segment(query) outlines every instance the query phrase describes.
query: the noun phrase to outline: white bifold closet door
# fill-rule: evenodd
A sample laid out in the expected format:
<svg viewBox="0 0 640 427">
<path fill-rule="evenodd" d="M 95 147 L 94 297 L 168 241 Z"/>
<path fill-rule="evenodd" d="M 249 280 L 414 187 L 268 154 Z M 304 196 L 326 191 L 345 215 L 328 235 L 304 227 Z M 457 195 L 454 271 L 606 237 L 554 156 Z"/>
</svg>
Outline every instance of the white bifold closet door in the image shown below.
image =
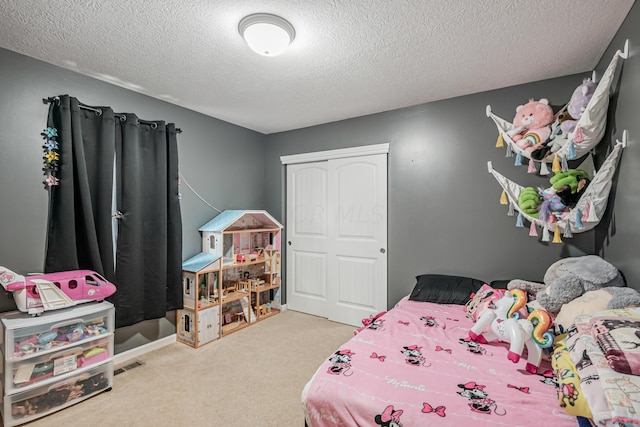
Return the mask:
<svg viewBox="0 0 640 427">
<path fill-rule="evenodd" d="M 327 318 L 334 321 L 359 326 L 363 318 L 387 309 L 387 154 L 375 154 L 340 158 L 314 162 L 287 165 L 286 269 L 287 307 L 291 309 Z"/>
</svg>

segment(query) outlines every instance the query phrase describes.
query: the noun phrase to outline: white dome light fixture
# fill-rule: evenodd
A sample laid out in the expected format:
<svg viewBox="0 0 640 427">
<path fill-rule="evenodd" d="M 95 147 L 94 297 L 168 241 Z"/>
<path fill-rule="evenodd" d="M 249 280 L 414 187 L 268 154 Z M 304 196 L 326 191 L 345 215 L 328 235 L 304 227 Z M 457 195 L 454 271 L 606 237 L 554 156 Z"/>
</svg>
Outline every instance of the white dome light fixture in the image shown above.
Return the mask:
<svg viewBox="0 0 640 427">
<path fill-rule="evenodd" d="M 239 32 L 252 50 L 261 55 L 268 56 L 276 56 L 284 52 L 288 46 L 295 38 L 295 29 L 288 21 L 276 15 L 264 13 L 258 13 L 244 17 L 240 22 L 238 28 Z"/>
</svg>

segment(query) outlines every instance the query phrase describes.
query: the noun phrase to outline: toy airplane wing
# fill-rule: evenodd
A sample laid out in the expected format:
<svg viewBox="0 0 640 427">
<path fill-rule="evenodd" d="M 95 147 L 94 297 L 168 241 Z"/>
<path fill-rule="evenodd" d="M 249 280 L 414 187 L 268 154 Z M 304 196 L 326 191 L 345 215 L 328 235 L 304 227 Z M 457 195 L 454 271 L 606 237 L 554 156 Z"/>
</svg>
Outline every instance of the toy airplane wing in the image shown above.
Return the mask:
<svg viewBox="0 0 640 427">
<path fill-rule="evenodd" d="M 40 279 L 31 279 L 31 282 L 35 284 L 42 302 L 45 311 L 63 308 L 75 305 L 77 304 L 53 283 L 49 281 Z"/>
</svg>

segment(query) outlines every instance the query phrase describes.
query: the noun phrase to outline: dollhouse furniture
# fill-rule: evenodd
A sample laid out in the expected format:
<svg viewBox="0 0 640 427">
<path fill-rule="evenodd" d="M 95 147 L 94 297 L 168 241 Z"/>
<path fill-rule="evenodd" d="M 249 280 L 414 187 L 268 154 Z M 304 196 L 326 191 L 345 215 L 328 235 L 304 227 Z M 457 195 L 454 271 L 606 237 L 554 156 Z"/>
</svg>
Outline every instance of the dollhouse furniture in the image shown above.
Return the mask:
<svg viewBox="0 0 640 427">
<path fill-rule="evenodd" d="M 44 313 L 36 317 L 17 311 L 4 313 L 0 316 L 2 364 L 1 380 L 3 389 L 1 410 L 4 426 L 9 427 L 29 422 L 82 401 L 102 391 L 110 390 L 113 384 L 113 356 L 115 317 L 113 304 L 105 302 L 91 303 Z"/>
<path fill-rule="evenodd" d="M 202 252 L 183 262 L 183 310 L 178 310 L 177 327 L 177 340 L 195 348 L 278 313 L 280 306 L 280 280 L 281 234 L 283 226 L 264 210 L 226 210 L 198 229 L 202 234 Z M 255 307 L 269 304 L 271 310 L 255 310 Z"/>
</svg>

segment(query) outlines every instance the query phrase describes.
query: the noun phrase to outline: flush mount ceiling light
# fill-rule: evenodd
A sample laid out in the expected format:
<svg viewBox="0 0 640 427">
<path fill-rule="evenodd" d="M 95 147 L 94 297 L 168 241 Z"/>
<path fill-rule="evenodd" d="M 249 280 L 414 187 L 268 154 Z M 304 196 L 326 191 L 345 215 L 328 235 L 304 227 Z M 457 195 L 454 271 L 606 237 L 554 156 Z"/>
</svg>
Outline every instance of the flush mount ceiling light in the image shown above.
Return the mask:
<svg viewBox="0 0 640 427">
<path fill-rule="evenodd" d="M 288 21 L 276 15 L 263 13 L 259 13 L 246 16 L 240 22 L 238 28 L 239 32 L 252 50 L 261 55 L 268 56 L 276 56 L 284 52 L 288 46 L 295 38 L 295 29 Z"/>
</svg>

